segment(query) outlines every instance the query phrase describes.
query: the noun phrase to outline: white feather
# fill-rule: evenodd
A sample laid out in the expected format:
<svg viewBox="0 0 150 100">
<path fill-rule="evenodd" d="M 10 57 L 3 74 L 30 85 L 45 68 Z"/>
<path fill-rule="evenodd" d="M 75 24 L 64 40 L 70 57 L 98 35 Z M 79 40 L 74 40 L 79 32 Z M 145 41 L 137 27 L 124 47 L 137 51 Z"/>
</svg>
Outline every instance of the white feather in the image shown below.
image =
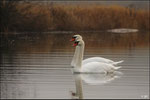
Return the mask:
<svg viewBox="0 0 150 100">
<path fill-rule="evenodd" d="M 105 72 L 103 73 L 115 72 L 113 71 L 119 69 L 119 67 L 116 67 L 110 64 L 99 62 L 92 62 L 82 65 L 81 70 L 81 72 L 86 72 L 91 73 L 89 72 L 96 73 L 102 73 Z"/>
<path fill-rule="evenodd" d="M 112 60 L 101 57 L 90 57 L 92 58 L 88 58 L 82 61 L 82 63 L 83 65 L 91 62 L 100 62 L 109 64 L 116 65 L 123 62 L 123 60 L 116 62 L 112 61 Z"/>
</svg>

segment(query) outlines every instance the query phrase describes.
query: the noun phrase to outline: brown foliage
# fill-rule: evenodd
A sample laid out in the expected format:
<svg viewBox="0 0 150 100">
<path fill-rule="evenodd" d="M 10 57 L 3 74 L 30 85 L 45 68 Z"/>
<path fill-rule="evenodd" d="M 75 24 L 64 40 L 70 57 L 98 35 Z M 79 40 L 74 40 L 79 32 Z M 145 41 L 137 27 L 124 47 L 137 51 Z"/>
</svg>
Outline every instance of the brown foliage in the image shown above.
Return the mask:
<svg viewBox="0 0 150 100">
<path fill-rule="evenodd" d="M 136 28 L 142 30 L 148 30 L 150 29 L 149 24 L 149 11 L 143 10 L 136 10 L 132 8 L 128 8 L 120 6 L 116 6 L 116 5 L 112 6 L 92 5 L 83 6 L 75 5 L 66 5 L 68 6 L 58 4 L 52 5 L 54 4 L 47 4 L 47 5 L 35 3 L 21 3 L 17 5 L 16 4 L 17 17 L 16 15 L 14 19 L 12 15 L 11 18 L 15 20 L 12 22 L 8 22 L 4 27 L 3 23 L 0 25 L 4 28 L 13 23 L 13 25 L 7 30 L 12 31 L 39 31 L 43 32 L 44 31 L 89 31 L 97 31 L 110 29 L 117 28 Z M 5 17 L 3 17 L 2 20 L 5 20 Z"/>
</svg>

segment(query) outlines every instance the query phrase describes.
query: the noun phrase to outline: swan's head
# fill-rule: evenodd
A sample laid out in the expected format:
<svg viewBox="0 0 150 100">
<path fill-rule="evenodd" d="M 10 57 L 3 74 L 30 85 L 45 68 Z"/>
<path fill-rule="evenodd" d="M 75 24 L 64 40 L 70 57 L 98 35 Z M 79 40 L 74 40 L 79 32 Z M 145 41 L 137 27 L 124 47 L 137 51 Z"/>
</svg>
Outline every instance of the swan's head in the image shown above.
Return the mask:
<svg viewBox="0 0 150 100">
<path fill-rule="evenodd" d="M 79 39 L 75 41 L 73 45 L 74 46 L 80 46 L 84 45 L 84 41 L 81 39 Z"/>
<path fill-rule="evenodd" d="M 74 35 L 70 41 L 76 41 L 83 38 L 82 37 L 81 35 L 80 35 Z"/>
</svg>

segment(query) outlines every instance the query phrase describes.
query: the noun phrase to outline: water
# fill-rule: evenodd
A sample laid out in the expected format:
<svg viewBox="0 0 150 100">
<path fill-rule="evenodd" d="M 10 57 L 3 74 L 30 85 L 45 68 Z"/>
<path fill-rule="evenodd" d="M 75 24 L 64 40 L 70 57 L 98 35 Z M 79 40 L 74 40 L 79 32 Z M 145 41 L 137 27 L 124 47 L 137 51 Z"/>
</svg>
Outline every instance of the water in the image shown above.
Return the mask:
<svg viewBox="0 0 150 100">
<path fill-rule="evenodd" d="M 107 75 L 91 74 L 73 74 L 70 65 L 74 51 L 74 47 L 71 47 L 72 43 L 69 42 L 69 38 L 73 35 L 71 34 L 62 34 L 64 35 L 57 34 L 53 34 L 48 35 L 44 36 L 24 36 L 12 37 L 8 39 L 9 41 L 7 45 L 3 45 L 2 48 L 1 65 L 0 69 L 1 75 L 1 99 L 19 99 L 28 98 L 37 99 L 62 98 L 66 99 L 77 98 L 102 98 L 100 99 L 108 98 L 106 99 L 113 98 L 149 98 L 149 47 L 144 45 L 144 43 L 147 44 L 147 41 L 143 42 L 139 42 L 143 38 L 139 39 L 138 37 L 134 38 L 134 46 L 131 41 L 126 43 L 124 42 L 120 43 L 124 46 L 119 45 L 118 41 L 123 41 L 121 40 L 117 40 L 112 43 L 106 40 L 107 38 L 99 40 L 100 39 L 96 39 L 98 35 L 92 35 L 95 40 L 91 39 L 89 35 L 84 38 L 86 45 L 84 57 L 85 58 L 96 56 L 106 57 L 115 61 L 124 60 L 124 62 L 119 65 L 123 67 L 119 71 L 112 74 Z M 101 40 L 106 44 L 99 43 Z M 122 36 L 127 36 L 127 33 Z M 86 42 L 87 37 L 89 42 Z M 94 46 L 90 44 L 95 43 Z M 138 35 L 134 34 L 133 37 Z M 117 44 L 117 48 L 116 45 L 113 44 Z M 116 38 L 117 37 L 115 33 Z"/>
</svg>

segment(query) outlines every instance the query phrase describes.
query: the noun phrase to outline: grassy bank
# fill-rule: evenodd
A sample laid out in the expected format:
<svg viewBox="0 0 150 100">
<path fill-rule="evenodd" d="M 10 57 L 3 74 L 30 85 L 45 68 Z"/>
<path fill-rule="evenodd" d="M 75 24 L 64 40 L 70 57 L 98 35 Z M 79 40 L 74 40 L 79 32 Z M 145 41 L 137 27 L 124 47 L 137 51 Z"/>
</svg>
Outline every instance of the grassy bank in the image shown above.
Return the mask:
<svg viewBox="0 0 150 100">
<path fill-rule="evenodd" d="M 16 1 L 14 2 L 8 2 L 4 3 L 0 2 L 1 8 L 1 19 L 2 19 L 0 27 L 2 32 L 10 32 L 14 31 L 19 32 L 29 31 L 31 32 L 62 31 L 94 31 L 105 30 L 109 29 L 118 28 L 135 28 L 141 30 L 148 30 L 150 29 L 149 22 L 150 17 L 149 16 L 149 11 L 143 10 L 137 10 L 114 5 L 114 6 L 89 5 L 85 6 L 67 5 L 68 6 L 57 4 L 47 4 L 47 5 L 36 3 L 20 3 Z"/>
</svg>

